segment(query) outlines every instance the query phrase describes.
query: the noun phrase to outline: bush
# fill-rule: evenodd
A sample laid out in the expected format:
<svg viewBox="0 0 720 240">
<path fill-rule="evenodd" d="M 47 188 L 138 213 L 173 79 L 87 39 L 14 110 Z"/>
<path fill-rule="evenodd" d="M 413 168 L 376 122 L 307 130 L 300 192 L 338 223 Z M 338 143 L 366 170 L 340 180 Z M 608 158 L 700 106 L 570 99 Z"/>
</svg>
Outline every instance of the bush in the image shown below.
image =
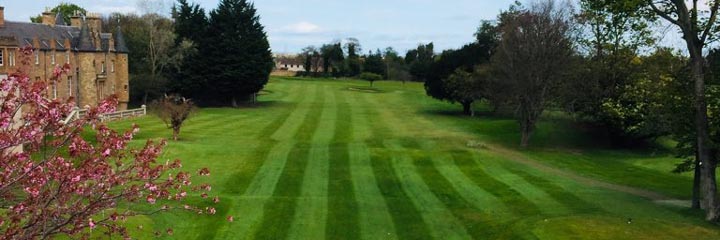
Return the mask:
<svg viewBox="0 0 720 240">
<path fill-rule="evenodd" d="M 370 81 L 372 82 L 376 81 L 384 79 L 382 78 L 384 77 L 378 74 L 366 72 L 364 72 L 359 75 L 359 77 L 360 79 Z"/>
</svg>

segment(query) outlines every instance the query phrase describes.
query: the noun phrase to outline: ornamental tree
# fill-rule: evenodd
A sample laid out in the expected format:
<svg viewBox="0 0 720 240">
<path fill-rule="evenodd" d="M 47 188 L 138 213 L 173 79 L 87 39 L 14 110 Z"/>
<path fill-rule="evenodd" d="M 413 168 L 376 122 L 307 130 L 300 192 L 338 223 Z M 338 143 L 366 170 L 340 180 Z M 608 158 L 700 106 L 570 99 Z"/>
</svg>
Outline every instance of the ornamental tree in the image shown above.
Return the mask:
<svg viewBox="0 0 720 240">
<path fill-rule="evenodd" d="M 123 225 L 129 216 L 152 214 L 173 209 L 182 209 L 205 214 L 215 214 L 215 208 L 190 207 L 181 203 L 192 192 L 206 198 L 211 186 L 204 184 L 191 185 L 191 175 L 209 175 L 208 169 L 201 169 L 194 173 L 180 171 L 181 165 L 180 160 L 166 161 L 159 160 L 166 141 L 147 141 L 143 147 L 135 149 L 129 148 L 128 144 L 139 129 L 136 125 L 126 132 L 118 132 L 109 128 L 100 121 L 100 115 L 114 111 L 117 103 L 116 97 L 110 97 L 87 111 L 86 115 L 77 120 L 69 122 L 64 121 L 75 106 L 72 98 L 65 101 L 47 99 L 46 90 L 50 81 L 56 81 L 70 69 L 69 65 L 56 67 L 48 81 L 31 81 L 29 77 L 29 60 L 33 50 L 29 47 L 18 50 L 21 64 L 16 71 L 0 82 L 0 186 L 0 239 L 25 239 L 48 238 L 58 235 L 83 238 L 89 237 L 92 231 L 103 231 L 109 235 L 116 234 L 128 238 L 128 232 Z M 134 210 L 132 206 L 140 203 L 150 205 L 152 210 Z M 82 137 L 85 131 L 93 131 L 94 137 Z"/>
<path fill-rule="evenodd" d="M 169 128 L 173 130 L 173 140 L 177 141 L 183 124 L 191 115 L 195 108 L 194 103 L 189 99 L 176 95 L 165 95 L 164 97 L 152 103 L 152 107 L 155 113 Z"/>
</svg>

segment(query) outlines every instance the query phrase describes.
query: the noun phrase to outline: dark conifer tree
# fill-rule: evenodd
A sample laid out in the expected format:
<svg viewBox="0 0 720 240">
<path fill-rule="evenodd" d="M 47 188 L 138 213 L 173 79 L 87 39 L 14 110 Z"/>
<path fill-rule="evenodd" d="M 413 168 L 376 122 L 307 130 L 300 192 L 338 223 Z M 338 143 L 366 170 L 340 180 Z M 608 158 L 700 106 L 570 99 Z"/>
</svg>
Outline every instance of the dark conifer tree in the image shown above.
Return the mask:
<svg viewBox="0 0 720 240">
<path fill-rule="evenodd" d="M 173 7 L 174 30 L 176 36 L 175 43 L 177 48 L 184 41 L 191 41 L 195 49 L 183 58 L 179 68 L 172 72 L 171 82 L 169 87 L 171 91 L 178 93 L 184 96 L 196 99 L 201 103 L 209 93 L 209 87 L 204 76 L 206 67 L 204 57 L 203 47 L 209 43 L 205 39 L 207 31 L 208 20 L 204 9 L 200 8 L 198 4 L 190 4 L 185 0 L 178 0 L 178 4 Z"/>
<path fill-rule="evenodd" d="M 208 41 L 202 48 L 207 48 L 206 59 L 208 74 L 205 75 L 213 90 L 213 99 L 215 104 L 237 106 L 239 102 L 244 99 L 255 100 L 256 95 L 267 83 L 274 64 L 266 32 L 260 22 L 260 18 L 254 5 L 246 0 L 222 0 L 217 8 L 210 13 L 210 18 L 206 37 Z"/>
</svg>

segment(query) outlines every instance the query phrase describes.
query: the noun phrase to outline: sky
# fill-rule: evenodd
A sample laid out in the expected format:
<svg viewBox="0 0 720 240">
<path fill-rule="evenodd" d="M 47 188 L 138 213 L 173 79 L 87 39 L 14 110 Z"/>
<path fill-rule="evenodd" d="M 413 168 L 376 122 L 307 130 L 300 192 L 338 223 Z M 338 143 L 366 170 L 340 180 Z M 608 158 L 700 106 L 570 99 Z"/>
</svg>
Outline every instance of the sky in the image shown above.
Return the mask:
<svg viewBox="0 0 720 240">
<path fill-rule="evenodd" d="M 384 49 L 390 46 L 403 53 L 409 49 L 415 48 L 418 44 L 433 42 L 437 51 L 459 47 L 473 41 L 473 35 L 482 20 L 494 20 L 498 13 L 512 4 L 515 0 L 256 0 L 255 5 L 261 17 L 261 23 L 265 26 L 273 52 L 280 53 L 295 53 L 310 45 L 321 45 L 337 39 L 352 37 L 359 39 L 364 52 L 377 49 Z M 93 13 L 108 14 L 114 12 L 131 13 L 142 13 L 137 0 L 0 0 L 0 6 L 5 6 L 5 19 L 13 21 L 29 21 L 29 17 L 37 15 L 49 7 L 55 6 L 61 2 L 75 3 Z M 215 8 L 220 0 L 188 0 L 199 4 L 208 11 Z M 153 0 L 164 1 L 166 6 L 162 11 L 167 15 L 172 4 L 172 0 Z"/>
</svg>

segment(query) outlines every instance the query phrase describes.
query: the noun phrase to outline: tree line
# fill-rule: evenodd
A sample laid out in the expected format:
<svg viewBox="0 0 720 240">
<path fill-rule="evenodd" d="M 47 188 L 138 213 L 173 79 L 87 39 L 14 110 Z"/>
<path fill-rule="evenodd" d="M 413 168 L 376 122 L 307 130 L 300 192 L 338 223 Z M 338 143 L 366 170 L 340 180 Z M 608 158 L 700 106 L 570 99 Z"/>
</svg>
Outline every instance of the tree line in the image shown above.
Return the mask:
<svg viewBox="0 0 720 240">
<path fill-rule="evenodd" d="M 207 12 L 197 4 L 182 0 L 178 0 L 172 7 L 162 6 L 161 2 L 145 0 L 138 4 L 143 14 L 112 14 L 105 17 L 104 23 L 108 29 L 113 29 L 119 24 L 125 37 L 129 50 L 130 93 L 131 103 L 136 105 L 147 104 L 155 99 L 161 99 L 167 94 L 176 94 L 193 99 L 194 102 L 202 106 L 229 106 L 236 107 L 244 102 L 256 100 L 257 95 L 267 83 L 274 64 L 267 36 L 253 3 L 246 0 L 221 0 L 217 8 Z M 160 14 L 168 9 L 172 11 L 170 17 Z"/>
<path fill-rule="evenodd" d="M 708 1 L 708 11 L 700 10 L 697 4 L 689 7 L 685 1 L 601 0 L 581 0 L 577 11 L 570 4 L 546 0 L 533 2 L 527 6 L 517 3 L 501 13 L 493 23 L 485 22 L 477 29 L 475 41 L 457 49 L 443 51 L 412 76 L 424 78 L 426 93 L 433 98 L 462 104 L 465 115 L 473 115 L 473 103 L 482 102 L 491 107 L 493 114 L 513 114 L 519 125 L 521 134 L 520 145 L 527 148 L 540 117 L 549 109 L 566 112 L 580 122 L 590 123 L 610 133 L 617 142 L 624 144 L 653 141 L 659 137 L 668 137 L 677 142 L 678 155 L 686 160 L 677 165 L 676 172 L 695 171 L 693 207 L 705 209 L 707 220 L 717 221 L 720 213 L 717 197 L 715 170 L 720 153 L 720 82 L 720 49 L 711 49 L 708 44 L 718 38 L 718 24 L 717 13 L 720 1 Z M 670 24 L 679 30 L 685 43 L 683 51 L 659 46 L 657 32 L 651 27 L 657 22 Z"/>
</svg>

